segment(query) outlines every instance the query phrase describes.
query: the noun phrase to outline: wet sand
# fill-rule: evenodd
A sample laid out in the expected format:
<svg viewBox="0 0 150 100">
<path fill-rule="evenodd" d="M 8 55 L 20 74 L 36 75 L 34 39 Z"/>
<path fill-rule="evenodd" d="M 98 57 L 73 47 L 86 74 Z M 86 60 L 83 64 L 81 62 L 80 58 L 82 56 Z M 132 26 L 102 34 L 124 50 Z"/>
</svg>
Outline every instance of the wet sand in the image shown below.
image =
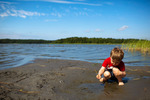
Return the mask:
<svg viewBox="0 0 150 100">
<path fill-rule="evenodd" d="M 106 82 L 105 84 L 101 83 L 95 78 L 96 74 L 96 70 L 97 72 L 101 66 L 101 64 L 87 62 L 81 61 L 68 60 L 48 59 L 37 59 L 32 63 L 24 65 L 19 67 L 2 70 L 0 70 L 0 100 L 128 100 L 136 100 L 150 100 L 150 68 L 149 66 L 145 66 L 141 67 L 137 66 L 134 67 L 126 66 L 126 70 L 127 74 L 126 78 L 124 78 L 125 85 L 123 86 L 118 86 L 118 84 L 114 82 L 115 83 L 110 83 Z"/>
</svg>

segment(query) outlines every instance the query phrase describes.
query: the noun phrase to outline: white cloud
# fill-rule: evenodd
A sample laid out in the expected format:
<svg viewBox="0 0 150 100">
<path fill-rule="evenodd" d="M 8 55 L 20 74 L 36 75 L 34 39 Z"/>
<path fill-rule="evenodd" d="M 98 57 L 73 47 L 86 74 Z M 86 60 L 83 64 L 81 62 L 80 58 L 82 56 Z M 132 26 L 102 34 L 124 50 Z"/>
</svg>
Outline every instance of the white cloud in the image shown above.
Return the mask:
<svg viewBox="0 0 150 100">
<path fill-rule="evenodd" d="M 57 22 L 59 20 L 55 19 L 46 19 L 45 22 Z"/>
<path fill-rule="evenodd" d="M 128 28 L 128 27 L 129 26 L 125 25 L 123 26 L 117 30 L 122 31 Z"/>
<path fill-rule="evenodd" d="M 91 30 L 93 31 L 89 30 L 84 31 L 87 33 L 92 33 L 90 32 L 94 33 L 92 32 L 98 32 L 96 33 L 101 32 L 103 31 L 100 29 L 94 29 L 96 30 Z"/>
<path fill-rule="evenodd" d="M 100 32 L 101 30 L 100 29 L 96 29 L 95 32 Z"/>
<path fill-rule="evenodd" d="M 76 1 L 86 1 L 84 0 L 73 0 Z"/>
<path fill-rule="evenodd" d="M 3 5 L 5 4 L 2 4 L 0 5 L 3 10 L 5 10 L 7 8 Z"/>
<path fill-rule="evenodd" d="M 0 15 L 1 17 L 5 17 L 9 15 L 5 12 L 6 13 L 1 13 Z"/>
<path fill-rule="evenodd" d="M 0 1 L 0 4 L 13 4 L 15 3 L 11 2 Z"/>
<path fill-rule="evenodd" d="M 55 3 L 68 4 L 79 4 L 84 5 L 97 6 L 101 6 L 101 4 L 97 4 L 87 3 L 82 2 L 85 0 L 79 0 L 76 2 L 63 0 L 27 0 L 29 1 L 40 1 L 51 2 Z M 25 1 L 26 1 L 26 0 L 25 0 Z"/>
<path fill-rule="evenodd" d="M 92 32 L 89 30 L 84 31 L 87 33 L 88 33 Z"/>
<path fill-rule="evenodd" d="M 13 16 L 17 16 L 15 17 L 19 16 L 18 17 L 26 18 L 28 16 L 42 16 L 40 15 L 44 16 L 45 14 L 44 13 L 32 12 L 23 10 L 19 10 L 11 9 L 10 10 L 6 10 L 6 11 L 0 14 L 0 17 Z"/>
<path fill-rule="evenodd" d="M 73 2 L 66 1 L 62 0 L 38 0 L 41 1 L 51 2 L 58 3 L 63 3 L 68 4 L 72 4 Z"/>
<path fill-rule="evenodd" d="M 15 8 L 15 6 L 11 4 L 18 4 L 14 2 L 4 2 L 0 1 L 0 17 L 5 17 L 9 16 L 18 17 L 25 18 L 29 16 L 42 16 L 49 15 L 61 18 L 61 17 L 66 16 L 71 14 L 68 13 L 71 13 L 75 15 L 76 16 L 87 16 L 91 15 L 87 12 L 94 12 L 91 9 L 85 8 L 80 9 L 75 7 L 70 7 L 72 8 L 68 9 L 66 9 L 63 13 L 62 9 L 61 12 L 55 11 L 52 12 L 48 14 L 31 11 L 26 11 L 22 9 L 19 9 Z M 101 4 L 95 4 L 89 3 L 85 3 L 85 0 L 76 0 L 72 1 L 68 0 L 69 1 L 65 0 L 23 0 L 26 1 L 38 1 L 51 2 L 56 3 L 71 4 L 79 4 L 86 5 L 101 6 Z M 70 12 L 70 9 L 71 9 L 75 10 L 73 11 L 75 12 Z"/>
<path fill-rule="evenodd" d="M 54 12 L 49 15 L 55 16 L 60 18 L 66 14 L 63 14 Z"/>
<path fill-rule="evenodd" d="M 114 5 L 114 3 L 110 2 L 104 2 L 104 4 L 110 5 Z"/>
<path fill-rule="evenodd" d="M 74 12 L 73 14 L 76 16 L 88 16 L 90 15 L 86 12 Z"/>
<path fill-rule="evenodd" d="M 0 2 L 0 9 L 1 13 L 0 11 L 0 17 L 14 16 L 19 17 L 26 18 L 28 16 L 45 16 L 45 14 L 43 13 L 34 12 L 22 10 L 16 10 L 13 6 L 9 5 L 12 3 L 6 2 Z"/>
</svg>

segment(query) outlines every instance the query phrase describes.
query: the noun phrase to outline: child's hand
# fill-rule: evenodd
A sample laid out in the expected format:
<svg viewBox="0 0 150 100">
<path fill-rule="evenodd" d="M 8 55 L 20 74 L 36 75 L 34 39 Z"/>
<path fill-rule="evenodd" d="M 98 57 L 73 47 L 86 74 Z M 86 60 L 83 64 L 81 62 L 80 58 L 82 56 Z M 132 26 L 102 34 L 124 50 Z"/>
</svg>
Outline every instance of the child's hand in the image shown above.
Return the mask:
<svg viewBox="0 0 150 100">
<path fill-rule="evenodd" d="M 99 75 L 96 76 L 97 79 L 101 79 L 101 76 Z"/>
</svg>

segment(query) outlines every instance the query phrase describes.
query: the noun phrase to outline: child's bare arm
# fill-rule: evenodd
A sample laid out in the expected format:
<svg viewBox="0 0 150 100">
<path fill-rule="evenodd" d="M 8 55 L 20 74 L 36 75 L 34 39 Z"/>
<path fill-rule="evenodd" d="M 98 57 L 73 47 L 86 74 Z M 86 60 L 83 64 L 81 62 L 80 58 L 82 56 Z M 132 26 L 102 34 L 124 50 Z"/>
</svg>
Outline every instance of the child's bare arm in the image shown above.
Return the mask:
<svg viewBox="0 0 150 100">
<path fill-rule="evenodd" d="M 98 79 L 101 79 L 101 77 L 104 72 L 106 68 L 102 66 L 98 73 L 99 74 L 95 77 Z"/>
</svg>

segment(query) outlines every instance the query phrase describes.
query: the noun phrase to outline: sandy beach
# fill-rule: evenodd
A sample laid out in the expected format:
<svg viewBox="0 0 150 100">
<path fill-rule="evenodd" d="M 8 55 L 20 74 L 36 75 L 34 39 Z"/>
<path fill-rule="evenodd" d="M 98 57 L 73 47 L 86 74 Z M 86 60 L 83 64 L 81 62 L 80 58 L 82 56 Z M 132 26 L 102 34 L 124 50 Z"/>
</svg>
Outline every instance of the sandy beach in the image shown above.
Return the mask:
<svg viewBox="0 0 150 100">
<path fill-rule="evenodd" d="M 0 100 L 136 100 L 150 100 L 150 66 L 142 66 L 144 67 L 138 66 L 126 66 L 126 70 L 127 74 L 126 78 L 124 78 L 125 85 L 123 86 L 118 86 L 118 84 L 114 82 L 115 83 L 110 83 L 106 82 L 105 84 L 99 82 L 96 78 L 96 73 L 102 65 L 98 63 L 93 63 L 81 61 L 71 60 L 48 59 L 38 59 L 33 62 L 19 67 L 2 70 L 0 70 Z"/>
</svg>

